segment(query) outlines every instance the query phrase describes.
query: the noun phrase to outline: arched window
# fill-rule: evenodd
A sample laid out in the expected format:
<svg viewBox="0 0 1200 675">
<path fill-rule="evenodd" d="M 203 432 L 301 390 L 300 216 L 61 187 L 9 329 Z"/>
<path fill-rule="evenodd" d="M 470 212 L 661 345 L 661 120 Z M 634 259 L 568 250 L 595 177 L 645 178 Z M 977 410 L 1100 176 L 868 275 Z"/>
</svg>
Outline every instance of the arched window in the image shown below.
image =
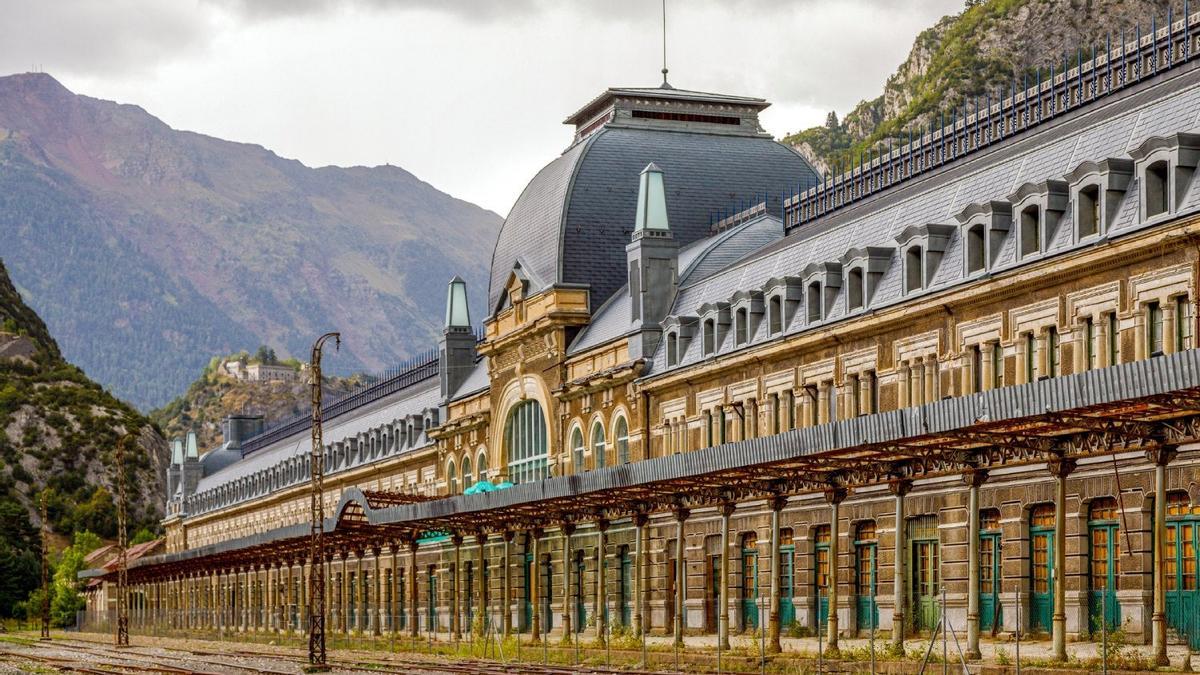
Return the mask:
<svg viewBox="0 0 1200 675">
<path fill-rule="evenodd" d="M 1145 191 L 1144 195 L 1145 203 L 1145 214 L 1147 218 L 1153 217 L 1160 214 L 1165 213 L 1169 210 L 1169 187 L 1168 182 L 1169 164 L 1166 160 L 1153 163 L 1146 170 Z"/>
<path fill-rule="evenodd" d="M 628 426 L 626 419 L 623 415 L 618 417 L 614 425 L 614 437 L 616 445 L 616 462 L 624 464 L 630 461 L 629 449 Z"/>
<path fill-rule="evenodd" d="M 967 269 L 968 273 L 982 272 L 987 266 L 985 229 L 983 224 L 976 224 L 967 231 L 966 248 Z"/>
<path fill-rule="evenodd" d="M 584 454 L 585 450 L 582 432 L 579 427 L 575 427 L 572 432 L 571 439 L 571 446 L 573 469 L 575 473 L 579 473 L 585 470 L 584 461 Z"/>
<path fill-rule="evenodd" d="M 453 495 L 458 493 L 458 484 L 456 471 L 454 461 L 450 460 L 447 465 L 447 476 L 448 494 Z"/>
<path fill-rule="evenodd" d="M 1037 205 L 1030 205 L 1020 213 L 1020 240 L 1021 256 L 1037 253 L 1041 248 L 1041 221 L 1040 210 Z"/>
<path fill-rule="evenodd" d="M 474 483 L 473 478 L 472 463 L 470 455 L 463 455 L 461 466 L 462 468 L 462 482 L 464 490 L 471 487 Z"/>
<path fill-rule="evenodd" d="M 508 460 L 509 480 L 516 484 L 544 479 L 547 475 L 547 430 L 544 414 L 541 406 L 536 400 L 526 400 L 515 405 L 509 412 L 505 427 L 505 441 Z"/>
<path fill-rule="evenodd" d="M 604 429 L 601 422 L 598 419 L 593 425 L 591 434 L 592 448 L 593 454 L 595 458 L 595 464 L 596 468 L 602 468 L 606 466 L 606 452 L 607 448 Z"/>
<path fill-rule="evenodd" d="M 479 480 L 484 481 L 488 480 L 488 468 L 486 451 L 481 449 L 478 454 L 476 466 L 477 468 Z"/>
<path fill-rule="evenodd" d="M 912 246 L 907 250 L 905 261 L 905 292 L 912 292 L 923 288 L 925 278 L 923 252 L 921 246 Z"/>
</svg>

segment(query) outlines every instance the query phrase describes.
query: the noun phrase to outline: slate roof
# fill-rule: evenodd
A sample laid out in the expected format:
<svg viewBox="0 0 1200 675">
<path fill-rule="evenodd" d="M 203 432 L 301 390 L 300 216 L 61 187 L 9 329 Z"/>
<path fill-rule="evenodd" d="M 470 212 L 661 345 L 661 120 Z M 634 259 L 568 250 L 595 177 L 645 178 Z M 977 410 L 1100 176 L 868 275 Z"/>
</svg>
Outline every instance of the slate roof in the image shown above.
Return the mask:
<svg viewBox="0 0 1200 675">
<path fill-rule="evenodd" d="M 484 357 L 477 361 L 472 371 L 455 392 L 450 397 L 450 401 L 461 399 L 488 388 L 490 384 L 488 358 Z"/>
<path fill-rule="evenodd" d="M 619 97 L 638 97 L 707 103 L 742 105 L 762 109 L 769 106 L 765 99 L 754 97 L 679 89 L 672 87 L 656 86 L 658 87 L 619 87 L 607 89 L 564 120 L 564 124 L 579 124 L 585 122 L 603 106 L 599 105 L 608 99 Z"/>
<path fill-rule="evenodd" d="M 807 264 L 838 261 L 850 248 L 876 246 L 894 249 L 888 269 L 882 276 L 867 311 L 902 302 L 912 296 L 936 292 L 974 280 L 966 275 L 962 237 L 955 217 L 969 205 L 1004 200 L 1026 182 L 1060 180 L 1084 161 L 1125 158 L 1147 138 L 1194 130 L 1200 123 L 1200 68 L 1189 66 L 1043 127 L 989 151 L 979 153 L 929 175 L 797 228 L 788 236 L 724 270 L 682 287 L 670 314 L 694 317 L 702 304 L 730 300 L 736 291 L 761 288 L 770 278 L 801 275 Z M 901 253 L 895 237 L 906 228 L 936 223 L 956 226 L 931 283 L 916 294 L 903 295 Z M 1017 259 L 1015 226 L 1007 235 L 988 273 L 1005 271 L 1050 256 L 1094 245 L 1097 240 L 1076 241 L 1072 205 L 1068 205 L 1047 248 L 1031 258 Z M 1136 178 L 1130 183 L 1111 226 L 1100 240 L 1116 237 L 1162 222 L 1162 218 L 1139 222 L 1139 186 Z M 803 310 L 797 310 L 781 335 L 791 335 L 848 317 L 845 293 L 841 292 L 825 319 L 809 325 Z M 680 357 L 679 367 L 702 361 L 702 339 L 693 339 Z M 1200 208 L 1200 188 L 1194 180 L 1175 215 Z M 649 371 L 659 373 L 666 371 L 665 345 L 659 344 Z M 768 335 L 767 321 L 761 321 L 750 345 L 781 337 Z M 733 331 L 725 331 L 725 343 L 717 346 L 716 355 L 732 349 Z"/>
<path fill-rule="evenodd" d="M 791 194 L 816 182 L 816 174 L 797 152 L 768 138 L 712 134 L 683 130 L 606 127 L 577 143 L 537 173 L 514 205 L 499 234 L 492 259 L 489 298 L 489 314 L 496 310 L 506 281 L 517 261 L 532 279 L 530 293 L 556 283 L 589 284 L 591 310 L 596 311 L 625 281 L 625 250 L 635 221 L 638 174 L 652 160 L 663 169 L 672 231 L 682 247 L 709 235 L 709 213 L 764 194 Z"/>
<path fill-rule="evenodd" d="M 783 222 L 774 215 L 763 215 L 717 234 L 695 242 L 679 250 L 678 265 L 681 285 L 697 281 L 726 267 L 749 254 L 783 237 Z M 631 316 L 631 302 L 626 285 L 613 294 L 607 302 L 595 312 L 590 322 L 577 337 L 568 350 L 568 355 L 575 354 L 628 334 L 633 328 Z"/>
</svg>

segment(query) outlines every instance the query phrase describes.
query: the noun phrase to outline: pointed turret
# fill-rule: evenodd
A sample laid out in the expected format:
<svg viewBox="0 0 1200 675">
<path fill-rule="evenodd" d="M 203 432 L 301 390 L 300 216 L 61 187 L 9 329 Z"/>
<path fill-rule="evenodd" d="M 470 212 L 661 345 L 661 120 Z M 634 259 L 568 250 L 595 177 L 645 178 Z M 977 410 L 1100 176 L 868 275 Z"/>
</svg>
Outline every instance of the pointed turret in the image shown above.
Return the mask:
<svg viewBox="0 0 1200 675">
<path fill-rule="evenodd" d="M 669 224 L 664 173 L 653 161 L 640 174 L 635 224 L 631 243 L 627 245 L 628 290 L 631 301 L 631 320 L 642 332 L 630 342 L 630 351 L 633 358 L 649 357 L 662 333 L 660 324 L 671 307 L 678 285 L 678 245 L 671 232 Z"/>
<path fill-rule="evenodd" d="M 202 466 L 200 462 L 196 433 L 192 431 L 187 434 L 186 440 L 183 444 L 183 459 L 181 469 L 181 485 L 183 496 L 187 497 L 194 493 L 203 474 Z"/>
<path fill-rule="evenodd" d="M 173 499 L 178 488 L 181 476 L 182 466 L 184 459 L 183 442 L 179 439 L 173 439 L 171 442 L 171 462 L 167 474 L 167 500 Z"/>
<path fill-rule="evenodd" d="M 440 361 L 440 391 L 443 404 L 455 393 L 474 368 L 476 357 L 476 340 L 472 328 L 465 280 L 456 276 L 448 283 L 444 331 L 439 341 Z"/>
</svg>

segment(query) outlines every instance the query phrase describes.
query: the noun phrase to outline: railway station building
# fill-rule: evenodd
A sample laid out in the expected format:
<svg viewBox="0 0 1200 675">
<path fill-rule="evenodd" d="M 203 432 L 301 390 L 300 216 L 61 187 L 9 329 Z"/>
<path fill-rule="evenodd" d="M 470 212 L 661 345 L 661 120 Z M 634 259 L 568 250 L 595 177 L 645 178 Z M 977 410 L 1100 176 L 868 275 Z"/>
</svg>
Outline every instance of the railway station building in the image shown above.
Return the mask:
<svg viewBox="0 0 1200 675">
<path fill-rule="evenodd" d="M 1200 14 L 1127 43 L 1110 45 L 880 146 L 845 171 L 820 176 L 796 151 L 773 140 L 758 123 L 765 100 L 660 87 L 608 89 L 565 120 L 574 131 L 567 148 L 533 177 L 503 223 L 491 261 L 487 307 L 468 307 L 463 281 L 449 279 L 444 329 L 435 351 L 324 407 L 324 560 L 309 560 L 311 419 L 301 417 L 268 429 L 254 417 L 228 417 L 222 446 L 201 454 L 193 438 L 174 443 L 163 551 L 129 565 L 133 628 L 298 633 L 306 631 L 307 579 L 315 564 L 326 569 L 327 631 L 341 635 L 520 633 L 536 640 L 574 634 L 733 635 L 762 631 L 770 651 L 783 635 L 822 634 L 827 645 L 874 630 L 894 639 L 931 632 L 943 613 L 976 653 L 981 635 L 1044 634 L 1064 658 L 1067 640 L 1094 640 L 1102 622 L 1165 654 L 1168 640 L 1200 645 L 1200 355 L 1196 342 L 1200 285 Z M 112 594 L 96 593 L 87 621 L 110 617 Z M 113 584 L 111 569 L 91 575 Z"/>
</svg>

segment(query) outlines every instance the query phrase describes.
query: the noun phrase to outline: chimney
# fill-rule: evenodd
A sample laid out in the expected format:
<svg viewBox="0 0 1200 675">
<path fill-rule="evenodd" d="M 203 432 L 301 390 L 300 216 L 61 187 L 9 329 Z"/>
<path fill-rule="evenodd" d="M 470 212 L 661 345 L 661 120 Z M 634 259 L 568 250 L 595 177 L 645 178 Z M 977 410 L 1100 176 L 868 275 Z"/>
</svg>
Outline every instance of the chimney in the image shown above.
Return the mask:
<svg viewBox="0 0 1200 675">
<path fill-rule="evenodd" d="M 476 357 L 476 339 L 472 329 L 465 281 L 456 275 L 448 285 L 444 330 L 439 341 L 440 363 L 439 362 L 441 400 L 445 405 L 474 369 Z"/>
<path fill-rule="evenodd" d="M 261 433 L 263 429 L 263 417 L 248 415 L 229 415 L 223 419 L 223 433 L 227 449 L 240 449 L 244 441 Z"/>
<path fill-rule="evenodd" d="M 171 442 L 171 463 L 168 469 L 167 476 L 167 497 L 168 501 L 174 498 L 176 492 L 179 486 L 183 461 L 183 442 L 179 439 L 173 439 Z"/>
<path fill-rule="evenodd" d="M 669 228 L 663 171 L 652 162 L 640 173 L 635 226 L 631 242 L 627 246 L 628 286 L 631 302 L 631 321 L 641 332 L 630 343 L 630 358 L 648 358 L 661 338 L 661 322 L 670 310 L 678 285 L 678 246 Z"/>
<path fill-rule="evenodd" d="M 200 462 L 196 435 L 194 431 L 188 433 L 184 449 L 183 460 L 181 468 L 181 479 L 184 498 L 191 495 L 195 492 L 202 475 L 202 466 Z"/>
</svg>

